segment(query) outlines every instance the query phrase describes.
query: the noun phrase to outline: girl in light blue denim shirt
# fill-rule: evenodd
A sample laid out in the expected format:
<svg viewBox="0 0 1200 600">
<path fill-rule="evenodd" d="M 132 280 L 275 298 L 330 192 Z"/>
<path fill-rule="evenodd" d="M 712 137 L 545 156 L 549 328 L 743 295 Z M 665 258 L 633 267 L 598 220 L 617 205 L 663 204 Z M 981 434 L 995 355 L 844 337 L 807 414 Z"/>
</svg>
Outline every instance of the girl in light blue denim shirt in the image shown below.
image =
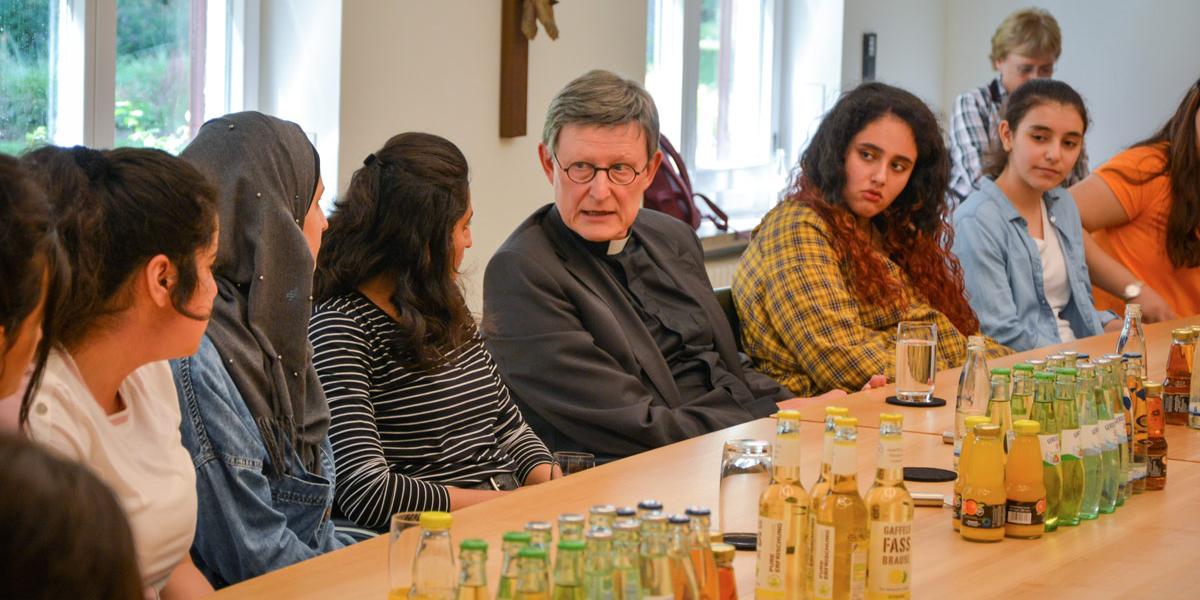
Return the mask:
<svg viewBox="0 0 1200 600">
<path fill-rule="evenodd" d="M 352 540 L 337 533 L 331 519 L 336 474 L 328 435 L 329 409 L 314 368 L 307 333 L 315 259 L 326 222 L 318 203 L 323 191 L 318 154 L 299 126 L 257 112 L 230 114 L 206 123 L 180 156 L 207 175 L 219 188 L 219 245 L 213 271 L 219 291 L 204 338 L 196 355 L 171 362 L 183 414 L 181 433 L 196 469 L 199 516 L 191 553 L 198 567 L 216 588 L 233 584 L 344 546 Z"/>
<path fill-rule="evenodd" d="M 1018 351 L 1045 346 L 1103 333 L 1105 322 L 1119 325 L 1114 314 L 1097 312 L 1094 307 L 1081 222 L 1074 200 L 1061 185 L 1081 154 L 1088 119 L 1083 100 L 1069 85 L 1059 81 L 1040 79 L 1027 82 L 1011 95 L 998 128 L 1001 147 L 994 149 L 979 187 L 954 214 L 955 236 L 953 250 L 962 264 L 970 303 L 979 318 L 982 332 Z"/>
</svg>

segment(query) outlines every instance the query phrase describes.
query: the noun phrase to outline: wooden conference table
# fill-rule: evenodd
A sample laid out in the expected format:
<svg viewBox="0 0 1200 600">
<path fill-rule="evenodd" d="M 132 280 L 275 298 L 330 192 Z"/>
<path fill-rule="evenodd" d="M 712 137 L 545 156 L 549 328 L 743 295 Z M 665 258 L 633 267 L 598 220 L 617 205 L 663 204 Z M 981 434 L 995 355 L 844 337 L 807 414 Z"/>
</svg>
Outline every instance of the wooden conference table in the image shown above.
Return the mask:
<svg viewBox="0 0 1200 600">
<path fill-rule="evenodd" d="M 951 528 L 948 508 L 918 507 L 914 523 L 913 598 L 1103 598 L 1114 597 L 1194 598 L 1198 595 L 1190 576 L 1199 571 L 1200 519 L 1194 518 L 1200 502 L 1200 432 L 1172 426 L 1168 430 L 1170 464 L 1167 490 L 1136 495 L 1113 515 L 1046 535 L 1040 540 L 1009 540 L 991 545 L 964 542 Z M 741 438 L 773 439 L 773 419 L 760 419 L 621 460 L 454 512 L 453 539 L 482 538 L 489 543 L 488 579 L 494 592 L 498 580 L 500 539 L 504 531 L 520 529 L 529 520 L 553 520 L 562 512 L 585 513 L 592 504 L 633 505 L 646 496 L 660 499 L 670 513 L 695 504 L 717 508 L 721 448 L 725 440 Z M 383 600 L 387 593 L 387 536 L 382 536 L 221 590 L 218 599 L 256 598 Z M 941 432 L 952 427 L 957 368 L 938 375 L 936 393 L 952 402 L 942 409 L 899 408 L 882 402 L 889 388 L 854 394 L 838 402 L 860 419 L 858 457 L 860 489 L 865 492 L 873 480 L 879 412 L 899 412 L 905 416 L 905 465 L 951 468 L 952 448 L 942 443 Z M 1172 327 L 1200 323 L 1200 316 L 1147 327 L 1151 377 L 1161 378 Z M 817 423 L 805 428 L 803 447 L 803 483 L 809 488 L 818 471 L 822 438 Z M 753 598 L 754 553 L 739 551 L 735 566 L 741 598 Z M 1061 347 L 1099 355 L 1115 347 L 1115 334 L 1106 334 Z M 952 483 L 909 483 L 909 490 L 950 494 Z M 1003 366 L 1051 352 L 1048 348 L 992 362 Z M 822 406 L 803 411 L 814 421 L 822 419 Z"/>
</svg>

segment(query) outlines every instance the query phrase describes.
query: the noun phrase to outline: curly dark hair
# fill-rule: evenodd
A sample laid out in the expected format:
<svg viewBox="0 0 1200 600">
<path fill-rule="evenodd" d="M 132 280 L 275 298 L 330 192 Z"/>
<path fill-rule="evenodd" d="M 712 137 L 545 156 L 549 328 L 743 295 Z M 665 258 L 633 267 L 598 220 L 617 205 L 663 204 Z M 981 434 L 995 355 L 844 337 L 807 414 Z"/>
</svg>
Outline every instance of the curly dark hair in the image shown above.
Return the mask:
<svg viewBox="0 0 1200 600">
<path fill-rule="evenodd" d="M 212 242 L 217 226 L 217 192 L 199 171 L 183 160 L 159 150 L 127 148 L 95 150 L 79 146 L 68 148 L 48 146 L 24 154 L 22 162 L 38 179 L 49 198 L 59 236 L 73 274 L 71 283 L 61 300 L 55 328 L 50 332 L 57 342 L 70 346 L 80 341 L 100 323 L 127 307 L 126 286 L 130 276 L 154 256 L 165 255 L 178 269 L 178 281 L 171 291 L 172 304 L 181 314 L 200 320 L 208 316 L 191 314 L 186 307 L 199 282 L 195 255 Z"/>
<path fill-rule="evenodd" d="M 453 226 L 469 209 L 468 166 L 464 155 L 453 143 L 437 135 L 409 132 L 393 136 L 356 171 L 346 192 L 336 203 L 319 255 L 315 281 L 316 301 L 356 292 L 361 285 L 381 275 L 396 286 L 390 300 L 398 315 L 399 335 L 392 341 L 406 367 L 430 371 L 446 363 L 452 352 L 474 335 L 475 327 L 454 271 Z"/>
<path fill-rule="evenodd" d="M 978 331 L 978 320 L 967 302 L 961 265 L 951 251 L 953 234 L 944 197 L 949 179 L 949 159 L 936 117 L 920 99 L 901 88 L 869 81 L 844 94 L 822 121 L 801 158 L 783 200 L 799 202 L 812 208 L 831 229 L 831 241 L 841 257 L 856 298 L 863 303 L 903 307 L 907 302 L 904 284 L 891 276 L 883 259 L 873 248 L 870 240 L 855 226 L 855 219 L 842 196 L 846 181 L 846 156 L 852 138 L 870 124 L 889 114 L 909 125 L 917 145 L 917 158 L 907 185 L 887 209 L 870 220 L 881 235 L 884 254 L 898 265 L 934 308 L 946 315 L 965 336 Z"/>
</svg>

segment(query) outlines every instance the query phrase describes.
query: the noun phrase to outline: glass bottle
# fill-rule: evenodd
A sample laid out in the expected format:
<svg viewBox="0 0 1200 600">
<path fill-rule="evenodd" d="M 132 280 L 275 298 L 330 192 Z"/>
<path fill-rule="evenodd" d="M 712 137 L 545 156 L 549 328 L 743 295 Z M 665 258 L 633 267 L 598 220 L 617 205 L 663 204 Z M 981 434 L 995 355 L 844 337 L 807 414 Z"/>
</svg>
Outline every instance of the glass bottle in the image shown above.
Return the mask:
<svg viewBox="0 0 1200 600">
<path fill-rule="evenodd" d="M 1095 403 L 1097 418 L 1101 431 L 1102 452 L 1101 457 L 1101 486 L 1099 510 L 1102 515 L 1114 512 L 1119 491 L 1120 464 L 1119 457 L 1119 443 L 1116 424 L 1111 408 L 1112 404 L 1109 400 L 1110 392 L 1105 388 L 1111 379 L 1111 360 L 1100 358 L 1095 363 L 1098 377 L 1100 381 L 1095 394 Z"/>
<path fill-rule="evenodd" d="M 690 530 L 691 519 L 685 515 L 676 514 L 668 517 L 669 529 L 669 548 L 668 552 L 672 590 L 676 600 L 697 600 L 701 598 L 700 583 L 692 561 L 692 549 Z"/>
<path fill-rule="evenodd" d="M 1029 364 L 1032 369 L 1034 374 L 1045 371 L 1046 369 L 1046 361 L 1043 359 L 1031 359 L 1027 360 L 1025 364 Z M 1032 411 L 1032 400 L 1031 398 L 1029 407 Z"/>
<path fill-rule="evenodd" d="M 458 600 L 488 600 L 489 596 L 487 582 L 486 565 L 487 543 L 479 539 L 469 539 L 461 542 L 459 556 L 461 568 L 458 581 Z"/>
<path fill-rule="evenodd" d="M 1078 524 L 1081 503 L 1084 491 L 1084 468 L 1081 451 L 1081 435 L 1078 419 L 1078 409 L 1076 389 L 1076 368 L 1058 368 L 1056 373 L 1055 388 L 1055 416 L 1059 428 L 1060 444 L 1061 495 L 1059 506 L 1058 525 L 1073 526 Z"/>
<path fill-rule="evenodd" d="M 692 550 L 691 556 L 702 598 L 713 600 L 719 595 L 719 583 L 716 570 L 715 558 L 712 553 L 710 537 L 711 519 L 711 509 L 701 506 L 690 506 L 684 511 L 690 520 L 690 546 Z M 807 507 L 807 496 L 805 503 Z"/>
<path fill-rule="evenodd" d="M 1100 498 L 1102 449 L 1101 432 L 1094 404 L 1095 390 L 1095 367 L 1090 361 L 1078 364 L 1076 392 L 1081 436 L 1081 450 L 1083 469 L 1083 492 L 1079 515 L 1081 520 L 1091 520 L 1097 518 Z"/>
<path fill-rule="evenodd" d="M 963 539 L 980 542 L 994 542 L 1003 540 L 1005 533 L 1007 499 L 1005 487 L 1005 460 L 999 426 L 990 423 L 976 426 L 974 439 L 963 492 L 962 524 L 960 530 Z"/>
<path fill-rule="evenodd" d="M 510 531 L 503 534 L 501 551 L 502 555 L 501 573 L 496 600 L 510 600 L 515 597 L 518 574 L 518 554 L 521 549 L 531 544 L 531 534 L 526 531 Z"/>
<path fill-rule="evenodd" d="M 1122 506 L 1132 494 L 1132 439 L 1133 435 L 1132 402 L 1125 384 L 1128 361 L 1121 354 L 1106 354 L 1103 358 L 1109 358 L 1111 367 L 1110 382 L 1111 398 L 1119 443 L 1118 454 L 1120 473 L 1118 481 L 1119 485 L 1117 506 Z"/>
<path fill-rule="evenodd" d="M 1010 408 L 1014 421 L 1027 418 L 1032 402 L 1034 382 L 1033 377 L 1034 371 L 1033 366 L 1027 363 L 1023 363 L 1012 366 L 1012 384 L 1010 396 Z"/>
<path fill-rule="evenodd" d="M 1191 328 L 1178 328 L 1171 331 L 1172 339 L 1166 369 L 1166 378 L 1163 383 L 1163 394 L 1164 412 L 1167 424 L 1176 425 L 1187 425 L 1189 420 L 1189 398 L 1191 386 L 1191 365 L 1194 352 L 1194 344 L 1189 346 L 1192 336 Z"/>
<path fill-rule="evenodd" d="M 864 499 L 868 512 L 869 532 L 867 600 L 906 600 L 910 598 L 912 533 L 915 504 L 904 484 L 903 471 L 902 416 L 898 414 L 881 414 L 876 476 L 873 484 Z"/>
<path fill-rule="evenodd" d="M 661 502 L 655 499 L 644 499 L 637 504 L 637 516 L 639 520 L 643 518 L 647 515 L 656 512 L 662 512 L 663 506 Z"/>
<path fill-rule="evenodd" d="M 572 513 L 561 514 L 558 518 L 559 540 L 575 540 L 584 541 L 585 519 L 583 515 Z"/>
<path fill-rule="evenodd" d="M 1008 452 L 1005 473 L 1006 504 L 1005 523 L 1005 535 L 1009 537 L 1030 539 L 1039 537 L 1043 534 L 1046 505 L 1046 491 L 1039 445 L 1037 438 L 1040 427 L 1036 421 L 1019 420 L 1013 423 L 1017 436 Z"/>
<path fill-rule="evenodd" d="M 1038 422 L 1040 431 L 1038 435 L 1039 445 L 1042 456 L 1044 486 L 1047 490 L 1047 504 L 1045 520 L 1045 532 L 1052 532 L 1057 530 L 1059 506 L 1061 499 L 1061 463 L 1058 429 L 1053 400 L 1053 382 L 1054 376 L 1047 372 L 1043 371 L 1035 373 L 1035 394 L 1030 419 Z"/>
<path fill-rule="evenodd" d="M 518 573 L 515 596 L 515 600 L 550 600 L 550 588 L 546 574 L 546 564 L 548 560 L 548 555 L 545 548 L 533 546 L 525 546 L 519 550 L 517 557 Z"/>
<path fill-rule="evenodd" d="M 983 335 L 968 336 L 967 349 L 967 356 L 961 371 L 957 389 L 955 410 L 956 414 L 954 457 L 954 468 L 957 472 L 962 446 L 962 441 L 967 432 L 965 422 L 967 416 L 985 413 L 986 407 L 985 401 L 990 391 L 989 372 L 986 359 L 986 344 Z"/>
<path fill-rule="evenodd" d="M 1012 428 L 1012 415 L 1009 395 L 1010 391 L 1010 368 L 992 368 L 991 373 L 989 399 L 987 407 L 987 415 L 993 424 L 1000 426 L 1003 445 L 1006 452 L 1012 440 L 1013 433 Z"/>
<path fill-rule="evenodd" d="M 618 519 L 626 518 L 637 519 L 637 508 L 626 506 L 616 507 L 615 518 Z"/>
<path fill-rule="evenodd" d="M 755 598 L 799 598 L 804 585 L 804 567 L 807 563 L 805 535 L 811 499 L 800 483 L 801 448 L 800 427 L 801 412 L 794 410 L 783 410 L 778 413 L 774 447 L 772 483 L 760 494 Z"/>
<path fill-rule="evenodd" d="M 613 600 L 618 597 L 614 565 L 613 532 L 606 528 L 597 528 L 588 532 L 583 567 L 583 597 L 587 600 Z"/>
<path fill-rule="evenodd" d="M 642 582 L 643 600 L 671 600 L 675 593 L 672 587 L 670 555 L 670 540 L 667 528 L 667 517 L 660 512 L 646 514 L 640 521 L 640 566 Z"/>
<path fill-rule="evenodd" d="M 1079 353 L 1075 351 L 1067 350 L 1060 353 L 1063 357 L 1063 367 L 1075 369 Z"/>
<path fill-rule="evenodd" d="M 986 416 L 980 415 L 971 415 L 966 419 L 967 434 L 964 440 L 963 454 L 960 461 L 955 483 L 953 489 L 952 526 L 955 531 L 960 531 L 961 520 L 962 490 L 966 480 L 965 470 L 969 460 L 974 436 L 974 429 L 976 425 L 989 423 L 990 419 Z"/>
<path fill-rule="evenodd" d="M 1167 475 L 1167 442 L 1164 436 L 1165 420 L 1162 408 L 1162 386 L 1156 382 L 1145 381 L 1144 385 L 1148 415 L 1147 424 L 1147 438 L 1143 443 L 1147 460 L 1147 473 L 1145 489 L 1150 492 L 1165 489 Z"/>
<path fill-rule="evenodd" d="M 1052 374 L 1056 373 L 1058 368 L 1062 368 L 1065 363 L 1065 358 L 1060 352 L 1046 357 L 1046 371 Z"/>
<path fill-rule="evenodd" d="M 1124 322 L 1118 340 L 1116 348 L 1117 353 L 1138 353 L 1141 359 L 1140 370 L 1145 374 L 1148 357 L 1142 321 L 1142 314 L 1141 305 L 1136 303 L 1126 303 L 1125 308 Z"/>
<path fill-rule="evenodd" d="M 616 517 L 616 507 L 610 504 L 605 504 L 601 505 L 595 505 L 590 508 L 587 529 L 591 530 L 593 529 L 602 528 L 611 530 L 614 521 Z"/>
<path fill-rule="evenodd" d="M 1192 339 L 1190 346 L 1192 356 L 1189 401 L 1189 411 L 1188 426 L 1193 429 L 1200 429 L 1200 374 L 1200 352 L 1198 348 L 1200 344 L 1200 324 L 1192 326 Z"/>
<path fill-rule="evenodd" d="M 583 580 L 583 560 L 586 543 L 578 540 L 560 540 L 557 545 L 557 554 L 554 568 L 552 598 L 556 600 L 580 600 L 584 599 Z"/>
<path fill-rule="evenodd" d="M 819 599 L 832 598 L 848 598 L 860 600 L 864 597 L 869 539 L 868 515 L 865 504 L 859 494 L 856 473 L 857 418 L 839 416 L 835 421 L 836 430 L 832 463 L 830 491 L 817 502 L 816 523 L 812 535 L 814 552 L 814 596 Z"/>
<path fill-rule="evenodd" d="M 836 427 L 835 418 L 849 416 L 848 408 L 833 406 L 826 406 L 823 430 L 822 460 L 818 477 L 811 490 L 810 501 L 806 529 L 806 565 L 804 570 L 805 594 L 810 597 L 813 595 L 813 585 L 814 555 L 812 545 L 812 533 L 815 527 L 816 519 L 815 511 L 818 500 L 829 492 L 831 481 L 831 467 L 834 445 Z"/>
<path fill-rule="evenodd" d="M 450 535 L 452 517 L 449 513 L 436 511 L 422 512 L 420 518 L 421 535 L 414 560 L 413 584 L 408 597 L 415 600 L 452 600 L 456 598 L 457 574 L 455 569 L 452 543 Z"/>
<path fill-rule="evenodd" d="M 1143 381 L 1144 374 L 1140 369 L 1140 356 L 1135 353 L 1125 354 L 1126 364 L 1126 386 L 1132 405 L 1131 413 L 1132 435 L 1130 444 L 1131 462 L 1131 482 L 1132 494 L 1140 494 L 1145 491 L 1146 461 L 1145 448 L 1139 443 L 1147 438 L 1148 419 Z"/>
<path fill-rule="evenodd" d="M 553 527 L 552 523 L 545 521 L 532 521 L 525 524 L 524 530 L 530 534 L 530 545 L 539 546 L 549 549 L 553 542 Z"/>
<path fill-rule="evenodd" d="M 711 546 L 716 562 L 720 588 L 719 600 L 737 600 L 736 578 L 733 566 L 736 550 L 733 546 L 723 543 L 713 543 Z"/>
<path fill-rule="evenodd" d="M 642 596 L 642 583 L 639 553 L 639 520 L 626 518 L 617 520 L 614 524 L 613 534 L 615 586 L 619 598 L 623 600 L 640 600 Z"/>
</svg>

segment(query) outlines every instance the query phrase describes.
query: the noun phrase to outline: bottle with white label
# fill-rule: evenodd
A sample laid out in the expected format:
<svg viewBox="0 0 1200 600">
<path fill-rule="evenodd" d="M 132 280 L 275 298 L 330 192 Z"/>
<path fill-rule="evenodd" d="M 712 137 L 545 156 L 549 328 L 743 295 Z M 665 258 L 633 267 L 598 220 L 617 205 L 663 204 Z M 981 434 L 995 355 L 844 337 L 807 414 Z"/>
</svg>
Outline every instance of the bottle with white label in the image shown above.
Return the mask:
<svg viewBox="0 0 1200 600">
<path fill-rule="evenodd" d="M 1119 491 L 1120 466 L 1119 457 L 1119 440 L 1117 434 L 1117 424 L 1112 414 L 1111 405 L 1108 398 L 1110 394 L 1104 389 L 1111 370 L 1111 361 L 1102 358 L 1095 361 L 1099 384 L 1094 395 L 1094 403 L 1101 432 L 1102 453 L 1101 458 L 1101 487 L 1099 509 L 1100 514 L 1108 514 L 1114 512 Z"/>
<path fill-rule="evenodd" d="M 1044 483 L 1047 493 L 1047 503 L 1044 522 L 1046 533 L 1057 530 L 1059 505 L 1061 498 L 1061 480 L 1059 435 L 1053 400 L 1053 383 L 1054 375 L 1044 371 L 1035 373 L 1035 393 L 1030 419 L 1039 423 L 1038 441 L 1041 452 L 1044 475 Z"/>
<path fill-rule="evenodd" d="M 836 430 L 831 468 L 830 492 L 816 503 L 815 527 L 811 537 L 814 556 L 813 586 L 815 599 L 842 599 L 863 600 L 865 593 L 869 532 L 867 508 L 858 491 L 856 468 L 857 419 L 852 417 L 838 417 L 835 421 Z"/>
<path fill-rule="evenodd" d="M 1079 408 L 1079 426 L 1081 441 L 1080 453 L 1084 471 L 1083 492 L 1079 514 L 1080 520 L 1091 520 L 1097 518 L 1098 512 L 1101 477 L 1101 451 L 1100 430 L 1093 401 L 1095 384 L 1095 366 L 1089 362 L 1082 362 L 1077 364 L 1076 404 Z"/>
<path fill-rule="evenodd" d="M 1146 454 L 1140 441 L 1147 439 L 1148 417 L 1143 382 L 1143 374 L 1140 368 L 1140 355 L 1132 353 L 1124 355 L 1126 376 L 1125 389 L 1131 401 L 1130 465 L 1131 469 L 1130 480 L 1131 495 L 1142 494 L 1145 490 L 1145 478 L 1147 474 Z"/>
<path fill-rule="evenodd" d="M 1084 466 L 1081 460 L 1081 434 L 1078 418 L 1076 387 L 1076 368 L 1057 368 L 1056 372 L 1055 389 L 1055 413 L 1060 435 L 1060 466 L 1062 477 L 1058 525 L 1063 526 L 1076 526 L 1079 522 L 1079 513 L 1084 490 Z"/>
<path fill-rule="evenodd" d="M 848 408 L 835 406 L 826 406 L 823 433 L 823 441 L 821 465 L 818 478 L 811 489 L 811 499 L 807 519 L 805 547 L 807 563 L 804 572 L 805 593 L 806 597 L 813 597 L 813 583 L 812 578 L 813 570 L 812 533 L 815 528 L 815 513 L 816 503 L 828 493 L 831 485 L 832 477 L 831 473 L 833 452 L 836 428 L 835 418 L 849 416 Z"/>
<path fill-rule="evenodd" d="M 1110 359 L 1110 368 L 1103 383 L 1107 388 L 1118 440 L 1118 461 L 1119 471 L 1116 507 L 1123 506 L 1125 502 L 1132 494 L 1132 415 L 1125 385 L 1126 359 L 1120 354 L 1106 354 L 1103 358 Z"/>
<path fill-rule="evenodd" d="M 776 438 L 773 448 L 773 472 L 771 482 L 760 496 L 759 509 L 755 598 L 795 600 L 803 597 L 804 571 L 808 563 L 806 552 L 806 530 L 811 499 L 800 483 L 801 460 L 800 411 L 784 409 L 777 414 Z"/>
<path fill-rule="evenodd" d="M 915 504 L 903 481 L 902 415 L 881 413 L 876 478 L 864 501 L 868 512 L 870 535 L 867 574 L 867 600 L 905 600 L 910 599 L 912 526 Z"/>
</svg>

